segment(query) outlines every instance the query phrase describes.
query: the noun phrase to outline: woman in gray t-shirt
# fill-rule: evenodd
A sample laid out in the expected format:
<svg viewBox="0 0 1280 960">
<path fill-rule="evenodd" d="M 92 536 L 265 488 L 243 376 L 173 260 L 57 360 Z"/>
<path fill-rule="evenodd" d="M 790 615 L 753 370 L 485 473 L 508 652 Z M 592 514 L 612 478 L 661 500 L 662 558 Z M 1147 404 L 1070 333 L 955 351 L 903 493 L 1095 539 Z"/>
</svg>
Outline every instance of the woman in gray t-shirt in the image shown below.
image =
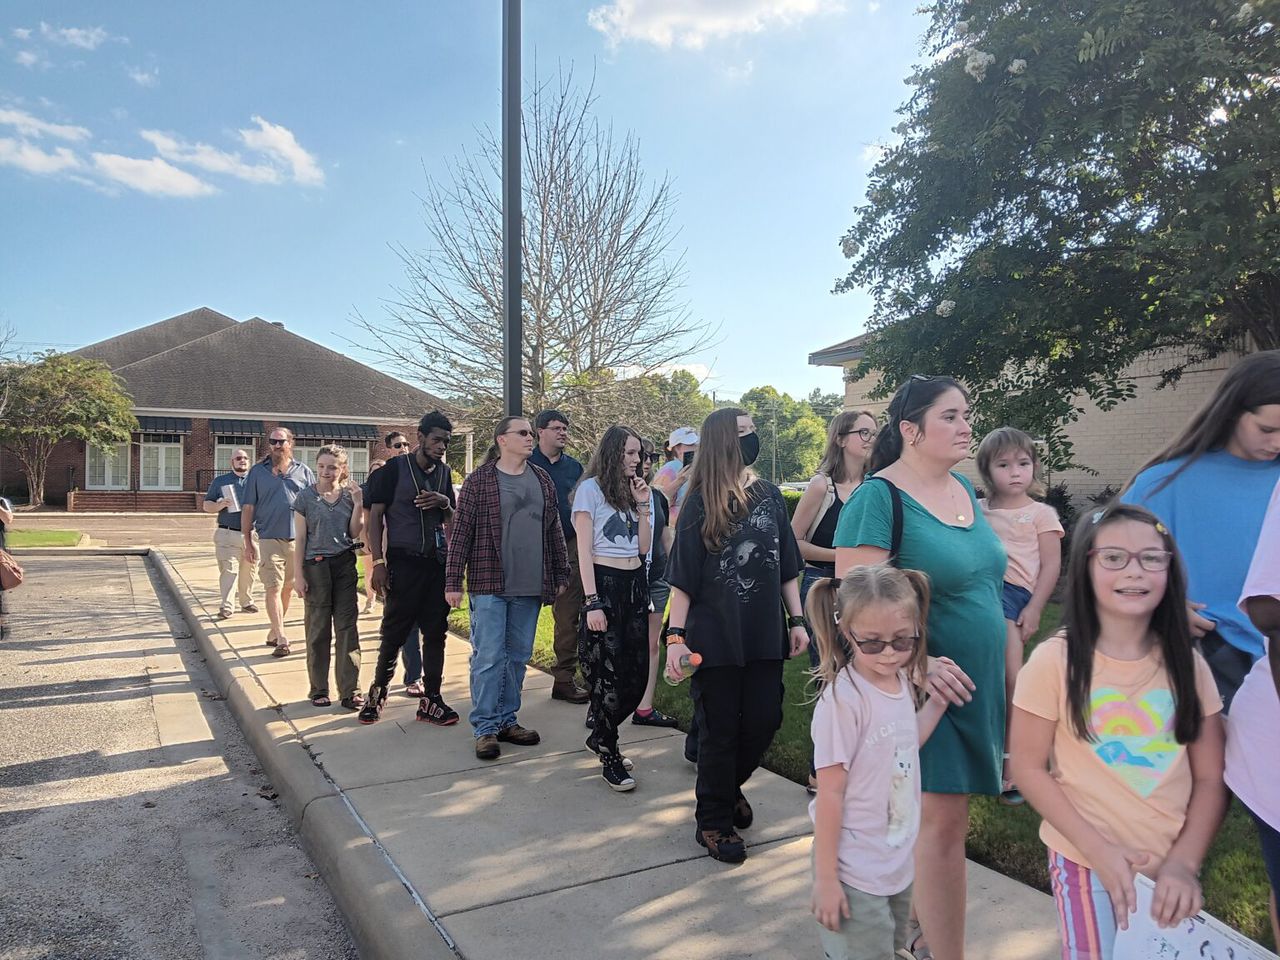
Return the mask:
<svg viewBox="0 0 1280 960">
<path fill-rule="evenodd" d="M 329 665 L 336 634 L 337 653 L 335 667 L 341 705 L 348 710 L 360 710 L 364 701 L 358 691 L 360 656 L 357 622 L 359 613 L 355 546 L 362 528 L 362 493 L 359 486 L 349 481 L 347 451 L 339 445 L 324 445 L 317 454 L 317 482 L 301 491 L 295 500 L 295 590 L 304 600 L 306 650 L 311 702 L 316 707 L 329 707 Z"/>
</svg>

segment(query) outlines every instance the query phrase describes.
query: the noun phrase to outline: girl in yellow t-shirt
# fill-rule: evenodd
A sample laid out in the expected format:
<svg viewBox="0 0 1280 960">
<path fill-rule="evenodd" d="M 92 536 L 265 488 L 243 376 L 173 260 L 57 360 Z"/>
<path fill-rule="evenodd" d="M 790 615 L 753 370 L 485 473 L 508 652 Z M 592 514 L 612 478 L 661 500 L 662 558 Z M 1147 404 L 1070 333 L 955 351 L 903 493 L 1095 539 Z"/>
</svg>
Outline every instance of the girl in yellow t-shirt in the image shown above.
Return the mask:
<svg viewBox="0 0 1280 960">
<path fill-rule="evenodd" d="M 1227 794 L 1223 781 L 1224 738 L 1220 700 L 1208 666 L 1193 646 L 1187 616 L 1185 573 L 1176 546 L 1166 528 L 1146 509 L 1115 502 L 1082 518 L 1076 529 L 1069 560 L 1063 631 L 1039 645 L 1018 676 L 1011 729 L 1011 772 L 1024 796 L 1044 818 L 1040 834 L 1048 849 L 1050 878 L 1058 909 L 1064 960 L 1111 960 L 1116 930 L 1125 928 L 1136 905 L 1134 877 L 1138 870 L 1155 880 L 1152 918 L 1166 927 L 1198 912 L 1203 903 L 1197 873 L 1226 810 Z"/>
</svg>

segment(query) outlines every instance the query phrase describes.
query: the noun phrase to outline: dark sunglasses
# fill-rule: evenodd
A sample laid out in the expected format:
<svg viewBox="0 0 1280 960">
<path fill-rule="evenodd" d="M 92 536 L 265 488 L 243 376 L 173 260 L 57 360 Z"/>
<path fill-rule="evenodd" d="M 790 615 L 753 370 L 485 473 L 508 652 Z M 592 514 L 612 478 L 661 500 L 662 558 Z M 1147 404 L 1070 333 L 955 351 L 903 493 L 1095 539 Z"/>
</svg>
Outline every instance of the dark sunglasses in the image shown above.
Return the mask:
<svg viewBox="0 0 1280 960">
<path fill-rule="evenodd" d="M 391 445 L 393 449 L 406 449 L 411 445 L 407 442 L 398 442 Z"/>
<path fill-rule="evenodd" d="M 886 646 L 891 646 L 895 652 L 903 653 L 912 651 L 920 639 L 919 635 L 915 635 L 894 638 L 892 641 L 874 640 L 861 641 L 851 633 L 849 635 L 860 651 L 869 655 L 874 655 L 883 652 Z"/>
<path fill-rule="evenodd" d="M 286 439 L 269 438 L 268 443 L 272 446 L 276 446 L 283 445 L 290 442 Z"/>
<path fill-rule="evenodd" d="M 918 382 L 929 382 L 935 379 L 933 376 L 918 374 L 912 374 L 903 388 L 901 405 L 899 409 L 899 418 L 903 419 L 906 411 L 909 409 L 908 405 L 910 393 L 914 384 Z"/>
<path fill-rule="evenodd" d="M 526 429 L 520 429 L 516 430 L 511 430 L 505 431 L 504 435 L 514 434 L 523 437 L 528 438 L 533 436 L 533 431 Z"/>
</svg>

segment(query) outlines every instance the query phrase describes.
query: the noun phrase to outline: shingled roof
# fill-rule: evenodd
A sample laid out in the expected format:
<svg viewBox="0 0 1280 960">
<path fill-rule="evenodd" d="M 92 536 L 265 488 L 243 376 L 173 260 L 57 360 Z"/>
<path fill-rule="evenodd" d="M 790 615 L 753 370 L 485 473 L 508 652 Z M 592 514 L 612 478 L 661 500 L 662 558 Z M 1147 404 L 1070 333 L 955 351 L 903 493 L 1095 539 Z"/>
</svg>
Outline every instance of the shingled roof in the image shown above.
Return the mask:
<svg viewBox="0 0 1280 960">
<path fill-rule="evenodd" d="M 808 361 L 810 365 L 835 366 L 840 366 L 849 361 L 861 359 L 865 352 L 865 347 L 871 336 L 868 332 L 809 354 Z"/>
<path fill-rule="evenodd" d="M 113 370 L 203 337 L 236 324 L 235 320 L 207 307 L 202 307 L 82 348 L 73 352 L 76 356 L 103 361 Z"/>
<path fill-rule="evenodd" d="M 239 323 L 205 307 L 77 351 L 79 355 L 111 362 L 108 357 L 137 355 L 145 346 L 162 344 L 176 339 L 180 331 L 196 330 L 195 335 L 112 368 L 131 395 L 135 409 L 267 414 L 279 414 L 294 417 L 352 417 L 384 424 L 416 419 L 429 410 L 446 407 L 438 398 L 346 356 L 257 317 Z"/>
</svg>

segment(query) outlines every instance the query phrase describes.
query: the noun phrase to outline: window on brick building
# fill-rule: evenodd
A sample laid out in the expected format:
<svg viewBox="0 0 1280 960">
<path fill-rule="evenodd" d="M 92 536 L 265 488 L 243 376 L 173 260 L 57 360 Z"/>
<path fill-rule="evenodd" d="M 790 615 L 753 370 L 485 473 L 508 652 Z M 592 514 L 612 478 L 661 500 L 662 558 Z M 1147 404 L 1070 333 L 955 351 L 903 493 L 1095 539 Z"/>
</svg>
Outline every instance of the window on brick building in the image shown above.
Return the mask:
<svg viewBox="0 0 1280 960">
<path fill-rule="evenodd" d="M 119 443 L 100 448 L 89 446 L 86 453 L 85 490 L 124 490 L 129 488 L 129 443 Z"/>
<path fill-rule="evenodd" d="M 299 438 L 294 442 L 294 457 L 308 466 L 314 473 L 320 447 L 326 444 L 337 444 L 342 446 L 348 451 L 348 465 L 351 476 L 357 482 L 362 482 L 367 476 L 369 460 L 367 444 L 361 442 L 359 446 L 350 446 L 342 441 Z"/>
</svg>

